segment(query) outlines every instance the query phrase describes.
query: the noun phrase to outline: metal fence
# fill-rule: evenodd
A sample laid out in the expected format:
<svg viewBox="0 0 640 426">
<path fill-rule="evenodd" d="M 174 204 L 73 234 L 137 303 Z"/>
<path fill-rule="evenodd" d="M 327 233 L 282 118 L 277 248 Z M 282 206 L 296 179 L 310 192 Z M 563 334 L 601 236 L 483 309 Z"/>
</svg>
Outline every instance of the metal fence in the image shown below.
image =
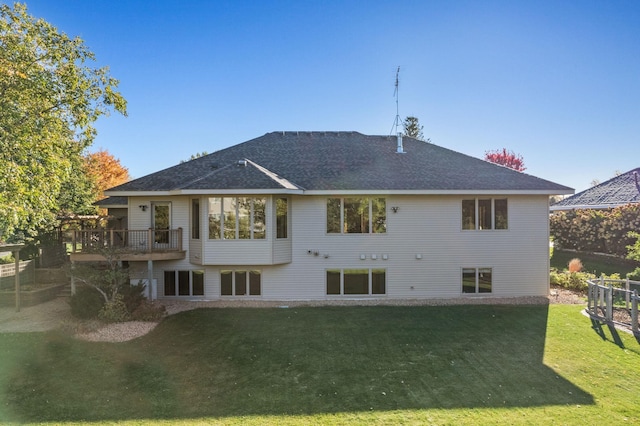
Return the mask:
<svg viewBox="0 0 640 426">
<path fill-rule="evenodd" d="M 588 280 L 588 292 L 587 311 L 591 316 L 607 322 L 616 324 L 631 328 L 634 334 L 638 335 L 640 326 L 638 322 L 638 305 L 640 301 L 639 291 L 640 289 L 640 282 L 627 279 L 623 280 L 606 279 L 602 277 L 598 280 Z"/>
</svg>

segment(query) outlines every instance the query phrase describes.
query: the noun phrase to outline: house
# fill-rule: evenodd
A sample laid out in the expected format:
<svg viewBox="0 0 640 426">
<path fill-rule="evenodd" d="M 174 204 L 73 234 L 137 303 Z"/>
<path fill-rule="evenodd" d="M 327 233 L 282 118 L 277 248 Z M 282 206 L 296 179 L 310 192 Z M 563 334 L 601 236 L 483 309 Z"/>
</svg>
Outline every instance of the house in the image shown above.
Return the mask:
<svg viewBox="0 0 640 426">
<path fill-rule="evenodd" d="M 119 246 L 121 259 L 128 262 L 131 279 L 151 282 L 157 298 L 207 299 L 318 300 L 348 298 L 428 298 L 540 296 L 548 295 L 549 243 L 548 196 L 573 193 L 570 188 L 409 137 L 395 136 L 370 136 L 355 132 L 274 132 L 120 185 L 105 192 L 112 197 L 127 197 L 128 229 L 109 230 L 100 235 L 78 232 L 71 259 L 75 262 L 101 259 L 96 247 Z"/>
<path fill-rule="evenodd" d="M 566 198 L 554 204 L 550 208 L 551 211 L 575 210 L 584 209 L 608 209 L 634 203 L 640 203 L 640 184 L 638 176 L 640 172 L 640 168 L 636 168 L 597 185 L 586 190 Z"/>
</svg>

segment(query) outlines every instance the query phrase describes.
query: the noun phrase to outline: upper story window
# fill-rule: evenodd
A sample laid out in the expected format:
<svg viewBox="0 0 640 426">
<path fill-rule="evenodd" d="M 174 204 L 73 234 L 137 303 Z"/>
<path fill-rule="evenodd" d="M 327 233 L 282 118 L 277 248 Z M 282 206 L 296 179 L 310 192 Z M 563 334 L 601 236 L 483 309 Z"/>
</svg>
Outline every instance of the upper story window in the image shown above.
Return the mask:
<svg viewBox="0 0 640 426">
<path fill-rule="evenodd" d="M 352 198 L 327 198 L 327 233 L 359 234 L 366 233 L 386 233 L 386 198 L 379 198 L 356 197 Z"/>
<path fill-rule="evenodd" d="M 191 208 L 192 221 L 191 222 L 191 239 L 200 239 L 200 199 L 192 199 Z"/>
<path fill-rule="evenodd" d="M 265 214 L 266 198 L 238 197 L 212 197 L 208 199 L 209 205 L 209 239 L 224 239 L 228 240 L 241 239 L 266 239 L 266 218 Z"/>
<path fill-rule="evenodd" d="M 506 198 L 496 199 L 490 197 L 485 199 L 468 199 L 462 200 L 462 230 L 475 230 L 508 229 L 508 206 Z"/>
<path fill-rule="evenodd" d="M 277 233 L 276 237 L 279 239 L 286 239 L 288 236 L 288 200 L 285 198 L 276 198 L 276 225 Z"/>
</svg>

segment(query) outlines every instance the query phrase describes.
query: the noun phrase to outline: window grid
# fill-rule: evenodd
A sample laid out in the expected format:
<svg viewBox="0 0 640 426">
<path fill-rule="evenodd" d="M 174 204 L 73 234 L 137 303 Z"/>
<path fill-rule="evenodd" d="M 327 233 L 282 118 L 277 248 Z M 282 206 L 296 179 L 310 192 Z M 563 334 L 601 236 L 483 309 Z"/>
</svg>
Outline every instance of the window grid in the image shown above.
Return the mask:
<svg viewBox="0 0 640 426">
<path fill-rule="evenodd" d="M 329 234 L 373 234 L 386 233 L 386 198 L 351 197 L 339 198 L 335 197 L 327 199 L 326 214 L 327 212 L 326 231 Z"/>
<path fill-rule="evenodd" d="M 506 198 L 476 198 L 474 199 L 466 199 L 462 200 L 462 230 L 504 230 L 508 229 L 508 204 Z"/>
</svg>

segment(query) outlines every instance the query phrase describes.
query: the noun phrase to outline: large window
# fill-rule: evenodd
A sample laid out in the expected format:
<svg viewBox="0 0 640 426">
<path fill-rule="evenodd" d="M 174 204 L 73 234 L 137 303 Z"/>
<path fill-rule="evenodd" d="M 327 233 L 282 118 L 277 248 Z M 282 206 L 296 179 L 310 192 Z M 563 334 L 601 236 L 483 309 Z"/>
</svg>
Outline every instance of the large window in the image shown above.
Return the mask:
<svg viewBox="0 0 640 426">
<path fill-rule="evenodd" d="M 467 199 L 462 201 L 462 230 L 489 230 L 494 229 L 501 230 L 508 229 L 508 213 L 507 198 L 501 199 L 488 198 L 484 199 Z"/>
<path fill-rule="evenodd" d="M 462 273 L 462 293 L 492 293 L 492 268 L 463 268 Z"/>
<path fill-rule="evenodd" d="M 258 270 L 245 271 L 247 270 L 223 270 L 221 273 L 221 296 L 257 296 L 261 295 L 261 272 Z"/>
<path fill-rule="evenodd" d="M 166 270 L 164 273 L 164 296 L 204 296 L 204 271 L 198 270 Z"/>
<path fill-rule="evenodd" d="M 288 237 L 288 202 L 286 198 L 276 198 L 276 223 L 277 233 L 276 238 L 280 239 L 284 239 Z"/>
<path fill-rule="evenodd" d="M 329 198 L 327 201 L 327 233 L 359 234 L 366 233 L 386 233 L 386 202 L 385 198 L 377 198 L 356 197 L 352 198 Z"/>
<path fill-rule="evenodd" d="M 326 271 L 326 289 L 327 295 L 381 295 L 386 294 L 386 271 L 383 269 L 331 269 Z"/>
<path fill-rule="evenodd" d="M 209 207 L 209 239 L 225 239 L 229 240 L 242 239 L 266 239 L 266 218 L 265 214 L 266 198 L 236 197 L 212 197 L 208 199 Z"/>
</svg>

